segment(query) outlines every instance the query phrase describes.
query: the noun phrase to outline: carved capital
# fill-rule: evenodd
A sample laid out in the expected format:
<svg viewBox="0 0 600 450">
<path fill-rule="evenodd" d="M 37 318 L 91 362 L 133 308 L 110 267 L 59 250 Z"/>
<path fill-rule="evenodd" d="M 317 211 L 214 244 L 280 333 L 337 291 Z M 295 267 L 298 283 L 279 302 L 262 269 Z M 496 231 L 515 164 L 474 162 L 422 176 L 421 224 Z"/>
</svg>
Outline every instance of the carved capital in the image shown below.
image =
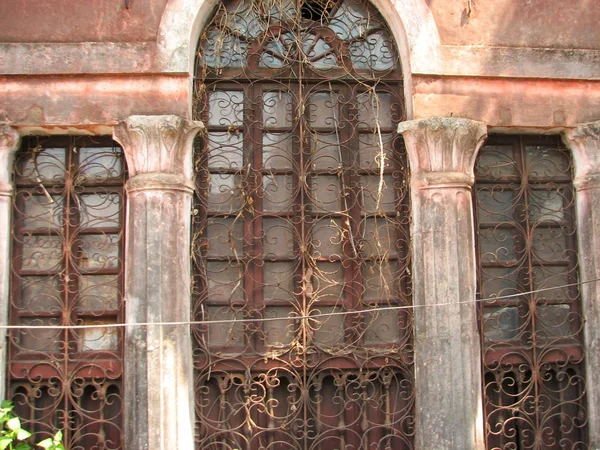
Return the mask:
<svg viewBox="0 0 600 450">
<path fill-rule="evenodd" d="M 588 189 L 600 187 L 600 121 L 590 123 L 582 124 L 563 133 L 563 140 L 567 146 L 571 149 L 573 155 L 575 170 L 575 175 L 574 184 L 578 190 Z"/>
<path fill-rule="evenodd" d="M 181 175 L 191 179 L 192 171 L 192 159 L 191 155 L 193 138 L 204 127 L 200 121 L 190 121 L 175 115 L 165 115 L 163 116 L 131 116 L 114 127 L 113 138 L 123 146 L 128 166 L 130 177 L 146 173 L 159 173 Z"/>
<path fill-rule="evenodd" d="M 485 123 L 463 118 L 432 118 L 414 120 L 400 123 L 397 132 L 403 134 L 405 141 L 410 162 L 413 181 L 419 184 L 423 188 L 457 186 L 470 187 L 474 181 L 474 163 L 479 149 L 487 136 L 487 128 Z"/>
<path fill-rule="evenodd" d="M 12 193 L 12 189 L 10 176 L 12 172 L 12 168 L 14 157 L 14 155 L 20 144 L 20 135 L 14 127 L 4 123 L 0 123 L 0 194 L 4 193 L 8 194 Z"/>
</svg>

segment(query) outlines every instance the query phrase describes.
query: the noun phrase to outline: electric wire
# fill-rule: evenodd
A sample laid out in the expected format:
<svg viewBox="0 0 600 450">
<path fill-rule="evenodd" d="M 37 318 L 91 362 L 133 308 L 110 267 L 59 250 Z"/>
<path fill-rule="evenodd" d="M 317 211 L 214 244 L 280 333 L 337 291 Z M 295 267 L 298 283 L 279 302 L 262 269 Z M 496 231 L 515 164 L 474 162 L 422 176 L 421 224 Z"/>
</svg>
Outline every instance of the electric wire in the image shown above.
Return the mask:
<svg viewBox="0 0 600 450">
<path fill-rule="evenodd" d="M 308 315 L 291 315 L 283 317 L 271 317 L 240 319 L 203 320 L 189 321 L 152 322 L 96 324 L 76 325 L 0 325 L 0 330 L 7 330 L 18 329 L 22 330 L 35 329 L 66 329 L 70 330 L 127 327 L 176 326 L 193 326 L 227 324 L 258 323 L 270 322 L 282 320 L 313 320 L 325 317 L 356 315 L 390 311 L 408 310 L 420 308 L 430 308 L 490 302 L 494 302 L 565 288 L 599 282 L 600 278 L 533 290 L 506 295 L 453 302 L 388 306 L 365 309 L 312 314 Z"/>
</svg>

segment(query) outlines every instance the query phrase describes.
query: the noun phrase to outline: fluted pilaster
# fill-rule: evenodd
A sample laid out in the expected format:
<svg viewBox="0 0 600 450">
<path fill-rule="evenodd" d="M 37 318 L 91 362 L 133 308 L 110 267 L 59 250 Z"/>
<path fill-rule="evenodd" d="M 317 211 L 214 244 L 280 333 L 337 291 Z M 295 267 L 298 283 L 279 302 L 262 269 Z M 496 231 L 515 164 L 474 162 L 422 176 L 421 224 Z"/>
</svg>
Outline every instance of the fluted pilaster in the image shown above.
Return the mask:
<svg viewBox="0 0 600 450">
<path fill-rule="evenodd" d="M 482 408 L 481 358 L 476 315 L 476 268 L 471 187 L 474 181 L 474 164 L 477 153 L 486 136 L 486 127 L 483 123 L 461 118 L 431 118 L 400 123 L 398 131 L 404 135 L 411 166 L 413 274 L 413 291 L 415 308 L 415 369 L 418 386 L 416 393 L 417 423 L 416 448 L 444 450 L 484 448 Z"/>
<path fill-rule="evenodd" d="M 0 325 L 8 325 L 10 267 L 11 223 L 12 201 L 14 190 L 11 178 L 13 166 L 14 155 L 20 144 L 20 136 L 17 130 L 9 125 L 0 123 Z M 6 398 L 5 390 L 7 357 L 6 348 L 6 329 L 0 328 L 0 399 Z"/>
<path fill-rule="evenodd" d="M 586 373 L 586 392 L 588 411 L 588 421 L 590 441 L 590 449 L 600 449 L 600 353 L 599 349 L 600 343 L 600 282 L 592 282 L 600 278 L 600 121 L 584 124 L 565 132 L 563 136 L 564 143 L 572 150 L 575 169 L 574 183 L 576 190 L 576 217 L 581 277 L 582 281 L 592 281 L 581 285 L 580 289 L 582 303 L 584 342 L 588 350 L 585 355 Z"/>
<path fill-rule="evenodd" d="M 184 322 L 190 319 L 190 215 L 193 186 L 190 179 L 192 170 L 192 144 L 195 134 L 202 128 L 202 124 L 174 116 L 132 116 L 115 126 L 114 137 L 124 148 L 130 176 L 127 185 L 126 251 L 125 256 L 125 298 L 127 327 L 125 339 L 125 449 L 194 449 L 192 346 L 189 326 L 161 325 L 135 326 L 139 323 Z"/>
</svg>

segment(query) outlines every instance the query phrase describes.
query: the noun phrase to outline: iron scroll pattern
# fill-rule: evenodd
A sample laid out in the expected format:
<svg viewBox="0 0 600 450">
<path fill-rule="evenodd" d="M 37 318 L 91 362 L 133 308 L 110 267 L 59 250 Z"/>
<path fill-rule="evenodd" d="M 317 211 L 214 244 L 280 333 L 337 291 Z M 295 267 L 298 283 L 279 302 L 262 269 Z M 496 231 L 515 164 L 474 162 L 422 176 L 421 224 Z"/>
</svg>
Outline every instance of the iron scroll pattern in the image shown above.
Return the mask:
<svg viewBox="0 0 600 450">
<path fill-rule="evenodd" d="M 491 139 L 482 149 L 476 162 L 476 206 L 478 225 L 479 293 L 486 301 L 480 306 L 480 325 L 482 336 L 484 388 L 484 404 L 487 446 L 491 449 L 587 449 L 586 426 L 584 359 L 581 308 L 577 283 L 578 278 L 571 159 L 557 137 L 500 136 Z"/>
<path fill-rule="evenodd" d="M 352 0 L 341 2 L 244 0 L 222 2 L 201 36 L 196 74 L 195 116 L 206 124 L 207 134 L 197 142 L 195 165 L 196 191 L 192 256 L 194 272 L 193 318 L 221 322 L 193 327 L 195 376 L 196 443 L 198 449 L 412 449 L 414 430 L 414 384 L 412 362 L 412 311 L 382 309 L 411 304 L 409 233 L 408 171 L 402 139 L 396 133 L 397 124 L 404 118 L 401 70 L 389 31 L 382 19 L 367 2 Z"/>
<path fill-rule="evenodd" d="M 122 433 L 122 336 L 120 328 L 109 326 L 123 321 L 122 278 L 125 163 L 121 149 L 109 138 L 53 137 L 25 139 L 15 161 L 16 193 L 14 199 L 12 278 L 10 304 L 10 324 L 21 327 L 9 332 L 8 394 L 15 404 L 15 410 L 24 422 L 24 427 L 34 433 L 32 438 L 36 443 L 62 429 L 65 447 L 70 450 L 97 449 L 120 449 Z M 51 328 L 57 326 L 103 325 L 97 328 Z"/>
</svg>

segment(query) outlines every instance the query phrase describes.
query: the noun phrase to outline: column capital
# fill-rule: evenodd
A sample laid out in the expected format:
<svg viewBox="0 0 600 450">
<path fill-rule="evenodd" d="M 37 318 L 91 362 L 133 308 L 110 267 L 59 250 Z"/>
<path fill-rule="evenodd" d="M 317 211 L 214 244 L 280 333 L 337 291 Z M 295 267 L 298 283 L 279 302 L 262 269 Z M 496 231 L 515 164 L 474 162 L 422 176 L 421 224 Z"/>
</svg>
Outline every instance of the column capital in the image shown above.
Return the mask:
<svg viewBox="0 0 600 450">
<path fill-rule="evenodd" d="M 582 190 L 594 188 L 600 188 L 600 121 L 582 124 L 574 128 L 563 132 L 563 140 L 566 146 L 571 149 L 573 155 L 575 172 L 574 184 L 577 190 Z"/>
<path fill-rule="evenodd" d="M 17 130 L 17 129 L 6 123 L 0 123 L 0 195 L 12 193 L 12 189 L 10 176 L 12 172 L 12 167 L 14 155 L 20 144 L 21 137 Z"/>
<path fill-rule="evenodd" d="M 405 140 L 411 167 L 412 180 L 422 189 L 437 187 L 471 187 L 474 181 L 474 163 L 479 149 L 487 136 L 487 128 L 485 123 L 468 119 L 451 117 L 449 118 L 438 118 L 418 119 L 400 123 L 398 127 L 398 133 L 403 134 Z"/>
<path fill-rule="evenodd" d="M 135 115 L 127 118 L 116 125 L 113 132 L 113 138 L 123 146 L 128 166 L 129 174 L 131 178 L 144 174 L 157 173 L 182 176 L 189 180 L 192 175 L 192 159 L 191 155 L 193 139 L 198 132 L 204 128 L 203 122 L 191 121 L 175 115 L 149 116 Z"/>
</svg>

